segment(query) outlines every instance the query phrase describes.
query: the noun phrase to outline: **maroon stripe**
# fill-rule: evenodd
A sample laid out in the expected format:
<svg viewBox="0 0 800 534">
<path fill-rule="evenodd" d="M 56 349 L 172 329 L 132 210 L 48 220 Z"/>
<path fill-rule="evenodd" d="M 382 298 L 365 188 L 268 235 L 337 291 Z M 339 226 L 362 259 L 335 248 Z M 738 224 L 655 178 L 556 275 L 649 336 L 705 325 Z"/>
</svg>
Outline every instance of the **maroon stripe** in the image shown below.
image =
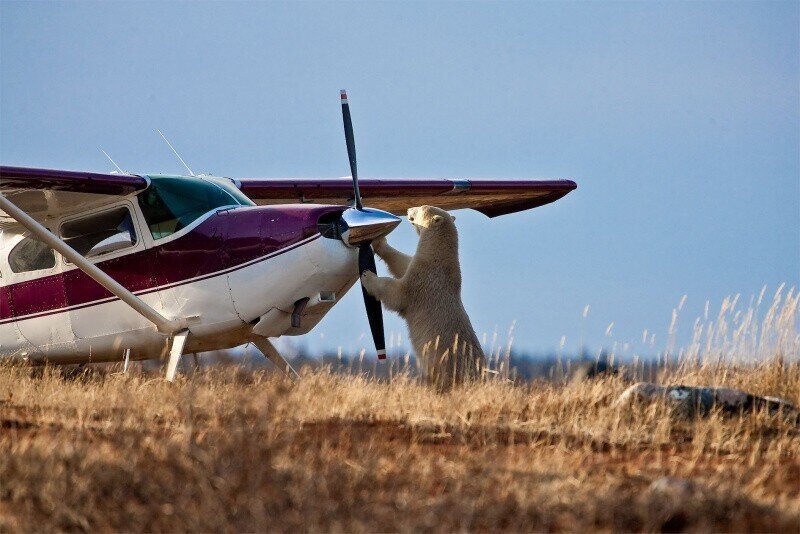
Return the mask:
<svg viewBox="0 0 800 534">
<path fill-rule="evenodd" d="M 178 285 L 199 277 L 208 278 L 243 267 L 254 260 L 279 252 L 286 252 L 317 232 L 317 220 L 324 213 L 343 209 L 335 206 L 295 205 L 297 206 L 250 207 L 216 213 L 185 235 L 175 240 L 153 248 L 98 263 L 100 268 L 132 292 L 141 294 L 151 292 L 168 285 Z M 89 305 L 113 298 L 112 294 L 79 269 L 68 271 L 0 288 L 0 322 L 29 315 L 43 316 L 70 307 Z"/>
<path fill-rule="evenodd" d="M 272 258 L 314 241 L 322 235 L 317 234 L 306 241 L 302 241 L 278 251 L 268 256 L 262 257 L 226 270 L 209 274 L 201 277 L 172 284 L 165 287 L 157 287 L 135 293 L 138 295 L 145 295 L 160 290 L 179 286 L 201 281 L 218 276 L 222 276 L 262 261 L 266 261 Z M 116 296 L 109 298 L 71 307 L 64 307 L 57 309 L 49 309 L 41 313 L 25 316 L 23 320 L 39 318 L 69 311 L 79 310 L 85 308 L 119 300 Z M 15 316 L 4 320 L 0 320 L 0 325 L 17 320 Z"/>
<path fill-rule="evenodd" d="M 10 289 L 7 287 L 0 287 L 0 318 L 10 317 L 12 316 L 10 304 Z"/>
</svg>

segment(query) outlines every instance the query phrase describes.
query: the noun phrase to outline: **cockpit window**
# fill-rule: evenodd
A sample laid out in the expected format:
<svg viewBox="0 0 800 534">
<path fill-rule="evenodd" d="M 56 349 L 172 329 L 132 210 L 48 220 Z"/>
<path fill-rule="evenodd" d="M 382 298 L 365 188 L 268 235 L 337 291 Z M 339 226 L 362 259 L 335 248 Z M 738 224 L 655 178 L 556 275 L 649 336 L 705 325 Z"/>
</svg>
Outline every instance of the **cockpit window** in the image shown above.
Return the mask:
<svg viewBox="0 0 800 534">
<path fill-rule="evenodd" d="M 53 250 L 49 246 L 32 236 L 28 236 L 21 240 L 11 251 L 8 257 L 9 264 L 13 273 L 20 273 L 53 268 L 55 265 L 55 255 Z"/>
<path fill-rule="evenodd" d="M 158 176 L 152 177 L 150 187 L 138 195 L 138 201 L 150 231 L 154 239 L 161 239 L 179 231 L 209 211 L 227 206 L 254 205 L 249 199 L 224 179 Z"/>
</svg>

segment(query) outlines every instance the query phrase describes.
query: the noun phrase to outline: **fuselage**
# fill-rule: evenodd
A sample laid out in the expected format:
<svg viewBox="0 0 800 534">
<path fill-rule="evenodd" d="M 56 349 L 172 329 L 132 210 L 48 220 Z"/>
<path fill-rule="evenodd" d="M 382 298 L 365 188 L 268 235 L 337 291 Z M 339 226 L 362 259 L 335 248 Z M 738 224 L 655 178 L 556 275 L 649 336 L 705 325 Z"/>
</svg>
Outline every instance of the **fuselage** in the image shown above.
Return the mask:
<svg viewBox="0 0 800 534">
<path fill-rule="evenodd" d="M 185 352 L 195 352 L 226 348 L 248 342 L 255 327 L 262 336 L 295 335 L 309 331 L 357 279 L 357 252 L 336 239 L 322 237 L 318 227 L 320 217 L 341 213 L 347 206 L 301 204 L 258 207 L 229 191 L 219 179 L 204 179 L 209 183 L 195 188 L 175 177 L 152 177 L 152 186 L 140 194 L 97 209 L 47 219 L 46 226 L 134 294 L 167 317 L 189 318 L 191 334 Z M 167 350 L 168 340 L 152 324 L 58 254 L 38 249 L 24 232 L 5 234 L 0 242 L 0 357 L 59 363 L 120 360 L 128 350 L 132 359 L 158 358 Z M 290 315 L 297 300 L 310 298 L 300 327 L 291 327 Z"/>
</svg>

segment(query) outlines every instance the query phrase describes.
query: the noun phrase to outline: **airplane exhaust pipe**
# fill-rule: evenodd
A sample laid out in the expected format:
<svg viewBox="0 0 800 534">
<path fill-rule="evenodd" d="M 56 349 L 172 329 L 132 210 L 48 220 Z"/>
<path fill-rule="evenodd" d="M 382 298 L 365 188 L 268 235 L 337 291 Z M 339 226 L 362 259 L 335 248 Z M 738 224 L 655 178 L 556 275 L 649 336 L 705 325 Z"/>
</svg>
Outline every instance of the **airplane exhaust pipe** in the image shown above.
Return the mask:
<svg viewBox="0 0 800 534">
<path fill-rule="evenodd" d="M 294 307 L 291 316 L 291 326 L 294 328 L 299 328 L 301 325 L 302 315 L 310 299 L 309 297 L 305 297 L 300 299 L 294 303 Z"/>
</svg>

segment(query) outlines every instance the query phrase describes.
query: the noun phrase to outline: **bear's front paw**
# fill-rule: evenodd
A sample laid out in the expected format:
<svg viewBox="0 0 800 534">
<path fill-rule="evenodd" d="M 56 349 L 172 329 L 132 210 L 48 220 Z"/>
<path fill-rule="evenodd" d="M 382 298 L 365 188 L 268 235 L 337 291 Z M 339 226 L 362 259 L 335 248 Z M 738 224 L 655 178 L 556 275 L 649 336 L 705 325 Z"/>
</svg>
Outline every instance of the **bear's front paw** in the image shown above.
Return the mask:
<svg viewBox="0 0 800 534">
<path fill-rule="evenodd" d="M 388 243 L 385 237 L 380 237 L 382 238 L 377 239 L 372 242 L 372 248 L 376 254 L 380 255 L 384 252 L 385 248 L 388 244 Z"/>
<path fill-rule="evenodd" d="M 369 270 L 365 270 L 361 276 L 361 283 L 368 293 L 374 296 L 378 296 L 376 295 L 378 284 L 378 278 L 376 274 Z"/>
</svg>

